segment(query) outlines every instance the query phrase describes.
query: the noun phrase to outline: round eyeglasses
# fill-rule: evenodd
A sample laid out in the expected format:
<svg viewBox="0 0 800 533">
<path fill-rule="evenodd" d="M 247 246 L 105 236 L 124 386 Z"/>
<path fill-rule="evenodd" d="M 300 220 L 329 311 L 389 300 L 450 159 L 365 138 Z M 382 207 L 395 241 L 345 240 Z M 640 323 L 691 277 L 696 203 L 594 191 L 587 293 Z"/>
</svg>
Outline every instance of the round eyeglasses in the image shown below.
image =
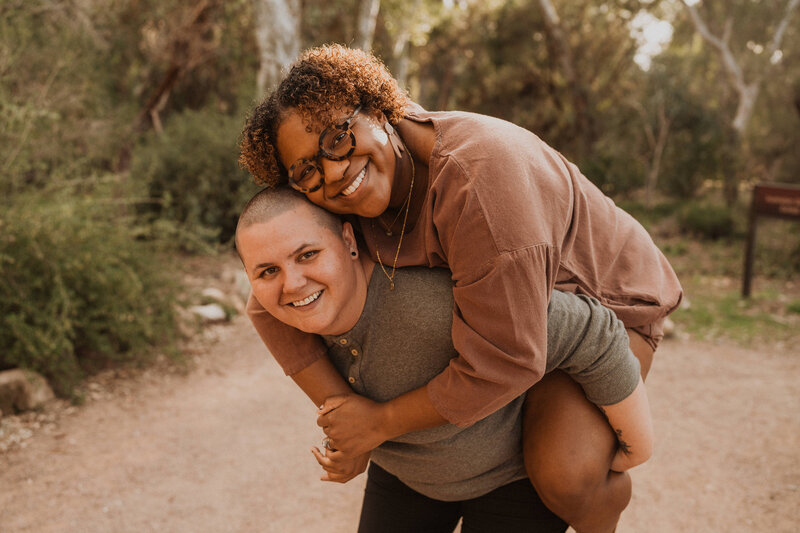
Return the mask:
<svg viewBox="0 0 800 533">
<path fill-rule="evenodd" d="M 324 173 L 319 161 L 320 156 L 336 162 L 350 157 L 356 146 L 355 136 L 351 129 L 351 124 L 361 109 L 359 105 L 350 116 L 341 123 L 329 126 L 322 131 L 319 138 L 319 149 L 316 155 L 311 159 L 300 159 L 293 164 L 288 171 L 289 184 L 295 189 L 304 193 L 314 192 L 322 187 L 324 180 Z"/>
</svg>

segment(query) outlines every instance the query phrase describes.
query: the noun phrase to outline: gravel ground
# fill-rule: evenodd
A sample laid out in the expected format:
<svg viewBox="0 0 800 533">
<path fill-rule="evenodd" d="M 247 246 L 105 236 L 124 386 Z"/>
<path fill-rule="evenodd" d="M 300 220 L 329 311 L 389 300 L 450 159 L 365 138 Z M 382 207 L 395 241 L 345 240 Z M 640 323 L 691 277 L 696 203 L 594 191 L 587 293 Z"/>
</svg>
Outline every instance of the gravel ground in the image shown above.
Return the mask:
<svg viewBox="0 0 800 533">
<path fill-rule="evenodd" d="M 88 384 L 87 404 L 75 408 L 57 400 L 41 412 L 0 420 L 0 531 L 7 533 L 87 532 L 355 532 L 364 478 L 360 477 L 345 485 L 324 484 L 309 449 L 322 435 L 314 424 L 314 406 L 276 366 L 243 316 L 229 325 L 211 328 L 188 369 L 160 365 L 145 371 L 111 372 L 98 377 Z M 617 530 L 621 532 L 733 531 L 796 532 L 800 524 L 800 351 L 747 350 L 728 344 L 699 343 L 675 339 L 663 342 L 648 383 L 658 441 L 654 458 L 634 471 L 634 497 Z"/>
</svg>

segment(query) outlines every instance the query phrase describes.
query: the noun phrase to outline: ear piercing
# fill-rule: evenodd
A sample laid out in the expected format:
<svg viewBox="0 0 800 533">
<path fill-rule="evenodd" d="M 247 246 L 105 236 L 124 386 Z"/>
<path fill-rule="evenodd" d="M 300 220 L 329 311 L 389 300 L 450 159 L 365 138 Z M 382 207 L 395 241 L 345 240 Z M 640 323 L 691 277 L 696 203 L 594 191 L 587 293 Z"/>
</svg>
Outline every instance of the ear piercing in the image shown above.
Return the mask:
<svg viewBox="0 0 800 533">
<path fill-rule="evenodd" d="M 351 256 L 355 257 L 357 256 L 357 252 L 355 251 L 351 251 Z"/>
<path fill-rule="evenodd" d="M 402 157 L 402 152 L 404 151 L 404 147 L 402 141 L 399 143 L 392 142 L 390 141 L 395 152 L 397 157 Z M 395 136 L 396 131 L 392 125 L 388 121 L 384 123 L 384 129 L 390 137 Z"/>
</svg>

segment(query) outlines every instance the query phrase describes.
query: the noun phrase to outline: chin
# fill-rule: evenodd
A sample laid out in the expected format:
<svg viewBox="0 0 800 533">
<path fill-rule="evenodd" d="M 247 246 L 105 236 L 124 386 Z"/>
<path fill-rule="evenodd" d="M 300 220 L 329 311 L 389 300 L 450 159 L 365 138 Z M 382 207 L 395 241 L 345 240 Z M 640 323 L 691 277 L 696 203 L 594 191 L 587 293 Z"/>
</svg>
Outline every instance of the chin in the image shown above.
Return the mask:
<svg viewBox="0 0 800 533">
<path fill-rule="evenodd" d="M 365 205 L 358 209 L 356 214 L 364 218 L 375 218 L 379 216 L 385 212 L 388 208 L 388 202 L 381 202 L 379 203 L 373 202 L 368 205 Z"/>
</svg>

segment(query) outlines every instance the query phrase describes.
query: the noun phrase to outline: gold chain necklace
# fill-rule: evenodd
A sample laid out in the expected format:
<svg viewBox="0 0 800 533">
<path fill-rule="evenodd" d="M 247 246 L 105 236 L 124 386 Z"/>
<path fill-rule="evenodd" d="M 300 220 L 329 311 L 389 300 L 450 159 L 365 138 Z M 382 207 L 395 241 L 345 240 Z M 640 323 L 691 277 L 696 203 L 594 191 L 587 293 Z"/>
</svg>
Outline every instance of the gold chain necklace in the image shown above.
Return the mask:
<svg viewBox="0 0 800 533">
<path fill-rule="evenodd" d="M 397 222 L 405 207 L 406 207 L 406 203 L 410 201 L 410 195 L 400 207 L 396 215 L 390 224 L 383 223 L 382 215 L 378 216 L 377 219 L 384 231 L 387 236 L 392 236 L 393 234 L 392 229 Z"/>
<path fill-rule="evenodd" d="M 415 177 L 415 164 L 411 155 L 401 138 L 400 141 L 409 157 L 411 163 L 412 173 L 410 184 L 409 193 L 404 203 L 405 206 L 402 226 L 398 244 L 392 266 L 391 276 L 387 271 L 381 259 L 379 250 L 376 246 L 376 256 L 379 264 L 383 272 L 390 281 L 390 290 L 394 290 L 395 286 L 393 281 L 396 271 L 396 266 L 398 259 L 406 226 L 410 205 L 410 201 L 412 196 Z M 374 232 L 374 219 L 372 225 Z M 386 234 L 391 235 L 390 230 Z M 397 218 L 396 216 L 395 223 Z"/>
</svg>

